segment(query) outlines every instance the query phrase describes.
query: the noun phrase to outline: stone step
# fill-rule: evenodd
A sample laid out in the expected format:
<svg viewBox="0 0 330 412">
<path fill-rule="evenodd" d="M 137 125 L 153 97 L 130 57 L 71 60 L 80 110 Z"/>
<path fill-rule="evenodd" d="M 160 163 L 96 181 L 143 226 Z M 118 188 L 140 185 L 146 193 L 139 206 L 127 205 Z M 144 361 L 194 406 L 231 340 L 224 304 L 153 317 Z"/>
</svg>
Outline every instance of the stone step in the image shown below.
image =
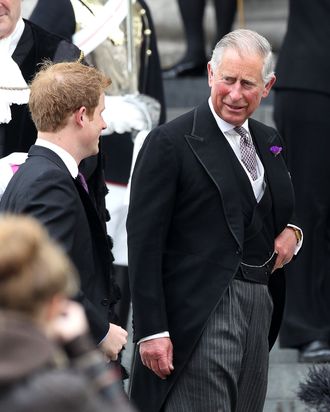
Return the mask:
<svg viewBox="0 0 330 412">
<path fill-rule="evenodd" d="M 264 412 L 302 412 L 306 411 L 306 407 L 297 399 L 297 393 L 299 382 L 303 381 L 307 375 L 310 365 L 290 362 L 291 363 L 274 363 L 270 364 L 268 378 L 268 387 L 265 405 Z"/>
<path fill-rule="evenodd" d="M 270 355 L 269 359 L 270 365 L 273 364 L 286 364 L 297 363 L 298 361 L 298 350 L 292 349 L 285 349 L 279 348 L 278 342 L 276 342 L 270 353 Z"/>
<path fill-rule="evenodd" d="M 298 396 L 296 394 L 298 389 L 299 383 L 305 379 L 310 365 L 303 363 L 282 363 L 276 364 L 274 363 L 269 365 L 269 378 L 267 396 L 268 399 L 275 399 L 279 398 L 286 399 L 294 399 Z"/>
<path fill-rule="evenodd" d="M 285 399 L 269 400 L 267 398 L 264 407 L 263 412 L 308 412 L 307 408 L 302 403 L 297 400 L 287 400 Z"/>
</svg>

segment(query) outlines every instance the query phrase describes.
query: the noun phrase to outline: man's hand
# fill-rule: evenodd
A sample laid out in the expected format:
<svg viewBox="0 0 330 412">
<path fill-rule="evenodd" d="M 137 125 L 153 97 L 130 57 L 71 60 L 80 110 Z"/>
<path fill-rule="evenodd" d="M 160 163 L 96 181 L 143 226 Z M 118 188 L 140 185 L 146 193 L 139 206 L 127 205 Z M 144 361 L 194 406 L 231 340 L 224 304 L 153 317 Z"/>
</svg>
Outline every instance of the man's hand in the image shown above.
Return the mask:
<svg viewBox="0 0 330 412">
<path fill-rule="evenodd" d="M 110 323 L 110 327 L 108 333 L 101 343 L 100 345 L 102 350 L 108 359 L 113 360 L 117 360 L 119 352 L 121 351 L 123 347 L 127 342 L 127 338 L 128 334 L 126 330 L 117 325 Z"/>
<path fill-rule="evenodd" d="M 170 338 L 164 337 L 166 338 L 158 338 L 145 341 L 140 343 L 139 348 L 141 358 L 143 365 L 147 367 L 155 373 L 159 377 L 162 379 L 166 379 L 166 376 L 170 375 L 174 369 L 173 364 L 173 346 Z"/>
<path fill-rule="evenodd" d="M 275 250 L 277 253 L 277 258 L 273 269 L 273 273 L 277 269 L 282 268 L 286 264 L 290 262 L 294 254 L 295 249 L 297 244 L 297 240 L 294 231 L 289 226 L 281 232 L 275 240 Z"/>
</svg>

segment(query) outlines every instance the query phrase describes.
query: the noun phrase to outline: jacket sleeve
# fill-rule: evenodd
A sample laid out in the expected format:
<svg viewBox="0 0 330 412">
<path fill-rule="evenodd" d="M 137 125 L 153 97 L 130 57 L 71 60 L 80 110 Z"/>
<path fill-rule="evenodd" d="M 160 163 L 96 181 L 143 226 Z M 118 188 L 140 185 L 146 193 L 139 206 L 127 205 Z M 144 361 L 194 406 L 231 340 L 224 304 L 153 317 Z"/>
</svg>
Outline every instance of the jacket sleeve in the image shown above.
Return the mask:
<svg viewBox="0 0 330 412">
<path fill-rule="evenodd" d="M 79 225 L 77 204 L 77 198 L 78 194 L 73 183 L 61 172 L 52 172 L 51 177 L 49 173 L 42 174 L 29 189 L 28 194 L 28 201 L 22 198 L 20 204 L 27 204 L 23 211 L 33 216 L 43 223 L 52 238 L 59 242 L 77 267 L 77 256 L 73 256 L 73 246 L 76 241 L 77 229 Z M 80 289 L 78 296 L 74 297 L 84 306 L 90 325 L 91 331 L 98 343 L 106 336 L 109 328 L 109 323 L 99 312 L 95 306 L 87 297 L 84 292 Z"/>
<path fill-rule="evenodd" d="M 132 178 L 130 202 L 127 223 L 129 270 L 130 286 L 132 295 L 134 338 L 135 342 L 144 337 L 168 330 L 165 300 L 163 288 L 163 255 L 166 248 L 166 240 L 171 220 L 172 212 L 174 206 L 179 166 L 173 144 L 169 138 L 160 129 L 155 129 L 148 136 L 139 154 Z"/>
</svg>

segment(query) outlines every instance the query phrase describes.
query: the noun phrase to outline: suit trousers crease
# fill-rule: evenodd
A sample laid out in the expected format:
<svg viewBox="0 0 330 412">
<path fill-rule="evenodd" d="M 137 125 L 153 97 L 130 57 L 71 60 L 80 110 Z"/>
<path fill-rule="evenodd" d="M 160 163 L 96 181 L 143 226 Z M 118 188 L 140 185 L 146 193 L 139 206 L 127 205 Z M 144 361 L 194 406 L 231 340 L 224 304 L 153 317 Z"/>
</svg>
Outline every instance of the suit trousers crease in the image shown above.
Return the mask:
<svg viewBox="0 0 330 412">
<path fill-rule="evenodd" d="M 268 341 L 268 331 L 270 326 L 273 304 L 267 286 L 238 280 L 233 280 L 219 303 L 211 315 L 192 355 L 169 395 L 163 412 L 262 412 L 267 388 L 269 346 Z"/>
</svg>

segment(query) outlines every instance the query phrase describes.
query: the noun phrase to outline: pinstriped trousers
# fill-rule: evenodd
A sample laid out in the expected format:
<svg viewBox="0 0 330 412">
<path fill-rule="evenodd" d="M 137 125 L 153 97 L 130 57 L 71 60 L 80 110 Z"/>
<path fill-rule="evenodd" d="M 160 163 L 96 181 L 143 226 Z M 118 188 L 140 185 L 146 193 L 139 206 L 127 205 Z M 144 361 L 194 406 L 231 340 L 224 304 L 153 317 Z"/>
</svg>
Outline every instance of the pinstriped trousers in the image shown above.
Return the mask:
<svg viewBox="0 0 330 412">
<path fill-rule="evenodd" d="M 199 341 L 190 359 L 169 395 L 163 412 L 262 412 L 267 388 L 269 346 L 268 341 L 268 332 L 271 320 L 273 305 L 267 286 L 237 280 L 233 280 L 213 313 L 210 317 Z"/>
</svg>

